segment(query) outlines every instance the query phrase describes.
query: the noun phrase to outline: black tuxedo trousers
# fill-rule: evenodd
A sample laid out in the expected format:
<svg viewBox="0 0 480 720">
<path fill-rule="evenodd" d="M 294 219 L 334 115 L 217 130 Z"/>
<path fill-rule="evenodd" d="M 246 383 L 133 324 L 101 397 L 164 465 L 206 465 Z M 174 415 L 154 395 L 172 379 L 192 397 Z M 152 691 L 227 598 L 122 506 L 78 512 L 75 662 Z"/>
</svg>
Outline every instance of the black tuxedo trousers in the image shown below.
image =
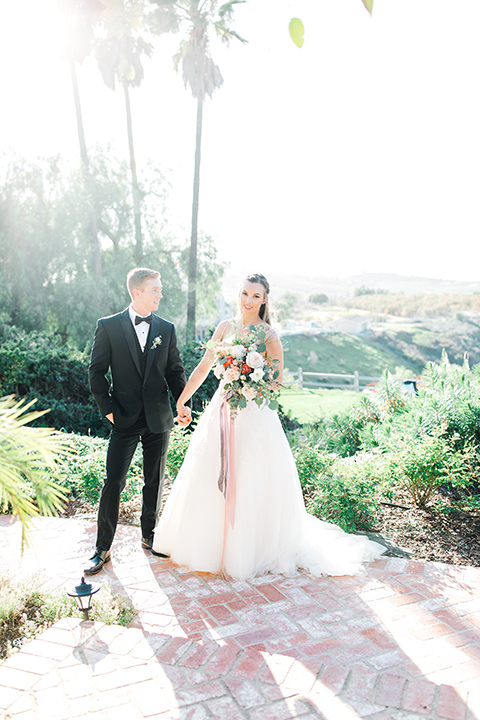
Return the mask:
<svg viewBox="0 0 480 720">
<path fill-rule="evenodd" d="M 141 530 L 143 538 L 149 538 L 154 530 L 160 509 L 170 430 L 160 433 L 152 433 L 147 427 L 144 415 L 141 415 L 132 427 L 126 430 L 119 430 L 112 426 L 108 448 L 106 466 L 106 476 L 100 499 L 98 515 L 96 548 L 104 550 L 110 549 L 117 528 L 121 492 L 125 487 L 127 474 L 135 451 L 139 442 L 142 444 L 144 485 L 142 492 Z"/>
</svg>

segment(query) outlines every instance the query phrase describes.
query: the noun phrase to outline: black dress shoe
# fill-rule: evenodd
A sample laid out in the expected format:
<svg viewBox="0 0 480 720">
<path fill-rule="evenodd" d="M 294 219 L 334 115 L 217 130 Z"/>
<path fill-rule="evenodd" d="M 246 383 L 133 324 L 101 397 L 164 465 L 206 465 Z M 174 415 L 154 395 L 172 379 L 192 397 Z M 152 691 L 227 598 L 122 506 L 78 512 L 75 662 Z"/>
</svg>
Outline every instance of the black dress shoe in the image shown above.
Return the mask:
<svg viewBox="0 0 480 720">
<path fill-rule="evenodd" d="M 154 537 L 152 533 L 148 538 L 146 538 L 142 537 L 141 542 L 142 549 L 151 550 L 153 546 L 153 541 Z"/>
<path fill-rule="evenodd" d="M 89 559 L 90 565 L 84 569 L 84 575 L 92 575 L 98 573 L 103 567 L 107 563 L 111 560 L 111 554 L 109 550 L 100 550 L 97 548 L 93 557 Z"/>
<path fill-rule="evenodd" d="M 153 534 L 148 538 L 142 538 L 141 542 L 142 548 L 149 550 L 151 550 L 152 554 L 163 558 L 167 558 L 170 556 L 153 550 L 154 535 Z"/>
</svg>

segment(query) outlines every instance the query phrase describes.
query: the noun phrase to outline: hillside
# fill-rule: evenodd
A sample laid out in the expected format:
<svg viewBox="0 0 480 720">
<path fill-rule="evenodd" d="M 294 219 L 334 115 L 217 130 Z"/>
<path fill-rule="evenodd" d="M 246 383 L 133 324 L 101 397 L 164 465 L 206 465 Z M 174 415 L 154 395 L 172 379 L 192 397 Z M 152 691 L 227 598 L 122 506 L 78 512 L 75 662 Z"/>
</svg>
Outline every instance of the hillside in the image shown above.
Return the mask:
<svg viewBox="0 0 480 720">
<path fill-rule="evenodd" d="M 304 371 L 351 374 L 356 370 L 362 375 L 380 375 L 385 368 L 393 372 L 401 367 L 403 374 L 416 375 L 421 372 L 428 361 L 438 362 L 445 348 L 452 363 L 462 364 L 467 352 L 471 366 L 480 363 L 480 325 L 471 320 L 448 318 L 436 318 L 407 323 L 389 322 L 374 324 L 372 333 L 367 337 L 362 337 L 337 333 L 310 335 L 302 334 L 288 335 L 283 338 L 285 353 L 285 366 L 291 371 L 296 371 L 299 365 Z"/>
<path fill-rule="evenodd" d="M 462 364 L 466 353 L 471 366 L 480 363 L 480 317 L 470 317 L 458 316 L 431 318 L 404 323 L 393 322 L 377 323 L 373 325 L 376 341 L 384 347 L 391 349 L 403 356 L 407 361 L 420 368 L 428 361 L 438 361 L 444 348 L 448 354 L 450 361 L 457 364 Z"/>
<path fill-rule="evenodd" d="M 418 363 L 410 360 L 402 353 L 395 349 L 394 344 L 383 343 L 374 338 L 362 338 L 350 335 L 338 333 L 329 334 L 309 335 L 300 334 L 287 336 L 282 339 L 285 355 L 285 367 L 292 372 L 297 370 L 299 366 L 305 371 L 331 373 L 343 373 L 350 374 L 357 370 L 361 375 L 372 376 L 379 376 L 386 367 L 393 372 L 402 367 L 407 375 L 416 374 L 420 369 Z"/>
</svg>

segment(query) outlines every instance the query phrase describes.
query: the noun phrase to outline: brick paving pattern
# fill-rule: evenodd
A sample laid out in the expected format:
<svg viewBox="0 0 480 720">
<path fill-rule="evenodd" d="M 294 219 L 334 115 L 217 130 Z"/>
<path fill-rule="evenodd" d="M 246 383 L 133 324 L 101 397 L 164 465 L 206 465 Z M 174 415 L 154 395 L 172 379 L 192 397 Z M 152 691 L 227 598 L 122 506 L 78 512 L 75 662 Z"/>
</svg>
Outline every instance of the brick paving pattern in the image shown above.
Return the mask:
<svg viewBox="0 0 480 720">
<path fill-rule="evenodd" d="M 135 720 L 139 718 L 193 720 L 215 719 L 284 720 L 291 718 L 337 720 L 471 720 L 480 718 L 480 569 L 387 557 L 369 565 L 362 577 L 319 578 L 300 573 L 291 578 L 269 575 L 247 582 L 229 582 L 217 576 L 188 572 L 140 548 L 138 527 L 119 526 L 112 550 L 112 561 L 93 581 L 109 583 L 114 591 L 129 596 L 140 612 L 128 628 L 70 618 L 61 620 L 0 664 L 0 711 L 3 717 L 18 720 L 64 720 L 88 715 L 89 720 Z M 0 569 L 27 576 L 40 570 L 51 585 L 68 588 L 79 581 L 84 560 L 91 554 L 95 535 L 95 520 L 46 518 L 36 521 L 32 547 L 20 557 L 20 527 L 0 516 Z"/>
</svg>

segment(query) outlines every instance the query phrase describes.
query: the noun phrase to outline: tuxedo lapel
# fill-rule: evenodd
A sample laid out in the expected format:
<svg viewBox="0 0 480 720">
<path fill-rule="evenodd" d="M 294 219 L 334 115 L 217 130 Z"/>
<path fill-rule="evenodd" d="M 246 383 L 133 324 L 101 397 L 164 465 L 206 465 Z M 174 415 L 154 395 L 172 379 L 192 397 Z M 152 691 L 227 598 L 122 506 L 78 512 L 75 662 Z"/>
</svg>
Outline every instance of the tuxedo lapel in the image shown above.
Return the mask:
<svg viewBox="0 0 480 720">
<path fill-rule="evenodd" d="M 122 313 L 121 318 L 122 327 L 133 361 L 138 372 L 142 377 L 142 370 L 140 365 L 137 347 L 138 342 L 135 337 L 135 332 L 130 319 L 128 308 Z"/>
<path fill-rule="evenodd" d="M 147 348 L 146 347 L 147 356 L 145 372 L 145 379 L 147 378 L 152 366 L 156 351 L 158 353 L 157 347 L 152 347 L 153 343 L 155 342 L 155 338 L 160 337 L 160 330 L 161 322 L 159 317 L 153 314 L 152 315 L 152 320 L 151 329 L 148 342 L 149 344 Z"/>
</svg>

